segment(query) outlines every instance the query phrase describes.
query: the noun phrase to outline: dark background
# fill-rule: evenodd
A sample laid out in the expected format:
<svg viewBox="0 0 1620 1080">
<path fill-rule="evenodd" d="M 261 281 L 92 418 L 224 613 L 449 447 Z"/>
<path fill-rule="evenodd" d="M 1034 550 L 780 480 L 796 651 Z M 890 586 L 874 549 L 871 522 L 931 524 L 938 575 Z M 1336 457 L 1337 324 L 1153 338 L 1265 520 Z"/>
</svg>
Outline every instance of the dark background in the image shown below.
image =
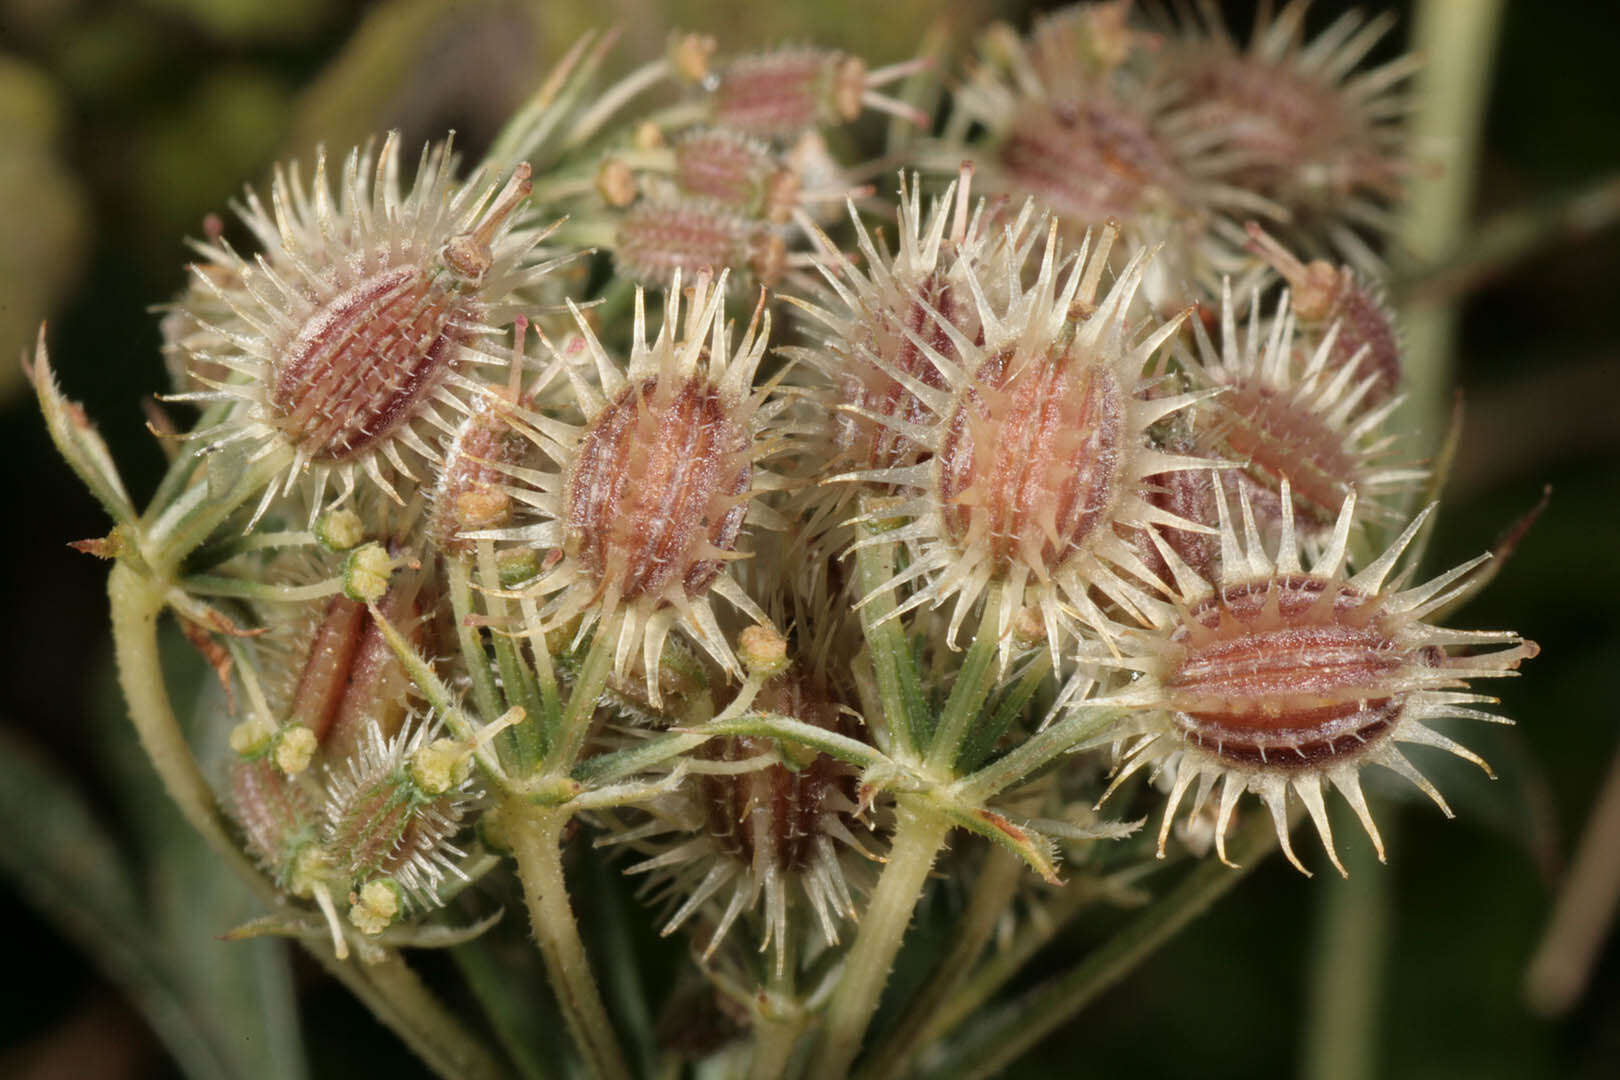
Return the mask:
<svg viewBox="0 0 1620 1080">
<path fill-rule="evenodd" d="M 1608 1077 L 1620 1074 L 1620 941 L 1609 939 L 1585 995 L 1564 1015 L 1541 1017 L 1525 1006 L 1525 967 L 1547 924 L 1557 885 L 1620 743 L 1620 511 L 1620 229 L 1560 236 L 1486 278 L 1464 302 L 1456 365 L 1470 417 L 1431 560 L 1445 566 L 1483 550 L 1551 484 L 1551 505 L 1489 591 L 1453 621 L 1468 627 L 1513 627 L 1543 645 L 1543 655 L 1499 691 L 1513 729 L 1464 728 L 1463 739 L 1497 766 L 1497 783 L 1415 750 L 1460 813 L 1447 822 L 1429 804 L 1383 798 L 1391 865 L 1362 869 L 1349 883 L 1301 877 L 1276 859 L 1021 1066 L 1020 1075 L 1248 1077 L 1304 1073 L 1320 969 L 1312 963 L 1332 905 L 1349 904 L 1385 928 L 1367 940 L 1386 958 L 1375 1003 L 1374 1075 L 1396 1077 Z M 106 433 L 138 504 L 155 483 L 163 458 L 143 427 L 139 399 L 164 384 L 153 306 L 182 286 L 183 236 L 280 156 L 402 125 L 408 146 L 453 125 L 473 151 L 566 42 L 594 21 L 627 20 L 631 49 L 654 47 L 671 24 L 710 29 L 735 48 L 793 38 L 854 46 L 877 62 L 904 55 L 936 5 L 917 0 L 893 4 L 681 4 L 355 3 L 340 0 L 0 1 L 0 356 L 17 356 L 46 316 L 59 377 Z M 102 515 L 53 453 L 29 396 L 9 364 L 0 379 L 0 465 L 11 493 L 4 523 L 0 722 L 76 783 L 117 840 L 128 831 L 101 713 L 112 711 L 103 565 L 64 544 L 107 531 Z M 1489 104 L 1477 212 L 1481 220 L 1620 176 L 1620 4 L 1508 2 Z M 175 1068 L 118 988 L 6 883 L 0 892 L 6 963 L 0 998 L 0 1075 L 168 1076 Z M 414 1075 L 415 1065 L 339 991 L 300 967 L 304 1021 L 315 1075 Z M 1099 933 L 1080 928 L 1053 951 L 1053 970 Z M 1025 17 L 987 1 L 953 9 L 964 27 L 990 11 Z M 1317 28 L 1345 5 L 1323 1 L 1311 14 Z M 3 823 L 8 835 L 44 828 L 26 817 Z M 1230 3 L 1232 22 L 1246 26 L 1253 5 Z"/>
</svg>

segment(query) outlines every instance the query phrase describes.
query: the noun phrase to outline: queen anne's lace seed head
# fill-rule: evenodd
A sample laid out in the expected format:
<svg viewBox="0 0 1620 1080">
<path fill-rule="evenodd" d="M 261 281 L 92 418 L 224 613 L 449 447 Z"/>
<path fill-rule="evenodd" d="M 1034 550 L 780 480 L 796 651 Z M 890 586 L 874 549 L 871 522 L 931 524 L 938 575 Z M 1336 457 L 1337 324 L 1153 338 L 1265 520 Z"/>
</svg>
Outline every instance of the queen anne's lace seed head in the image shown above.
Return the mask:
<svg viewBox="0 0 1620 1080">
<path fill-rule="evenodd" d="M 1142 334 L 1130 309 L 1149 260 L 1146 251 L 1135 256 L 1101 300 L 1097 295 L 1114 234 L 1105 230 L 1094 247 L 1089 241 L 1072 261 L 1062 257 L 1054 223 L 1035 281 L 1025 289 L 1015 268 L 993 265 L 970 268 L 967 281 L 980 334 L 972 338 L 942 323 L 953 350 L 948 356 L 918 334 L 910 337 L 942 378 L 938 389 L 891 367 L 886 373 L 906 385 L 928 412 L 923 422 L 873 414 L 873 418 L 906 435 L 926 452 L 917 464 L 859 471 L 840 479 L 888 485 L 913 493 L 901 503 L 874 511 L 871 517 L 902 520 L 898 528 L 860 543 L 904 541 L 915 549 L 910 564 L 890 585 L 916 582 L 914 592 L 895 612 L 956 600 L 947 635 L 950 640 L 970 608 L 989 591 L 999 595 L 997 625 L 1004 664 L 1010 656 L 1013 620 L 1028 604 L 1038 608 L 1053 654 L 1083 627 L 1105 634 L 1109 625 L 1097 597 L 1130 609 L 1138 588 L 1127 579 L 1152 580 L 1152 574 L 1117 532 L 1155 522 L 1197 530 L 1203 527 L 1167 512 L 1145 497 L 1144 478 L 1172 471 L 1211 468 L 1210 460 L 1170 454 L 1151 446 L 1148 428 L 1192 404 L 1196 395 L 1142 396 L 1142 372 L 1159 348 L 1178 330 L 1182 316 Z M 994 304 L 982 282 L 1007 281 L 1011 287 L 1004 305 Z"/>
<path fill-rule="evenodd" d="M 1090 663 L 1137 674 L 1124 688 L 1083 698 L 1074 707 L 1127 709 L 1136 719 L 1108 737 L 1124 744 L 1123 759 L 1105 798 L 1143 768 L 1168 777 L 1171 790 L 1159 832 L 1162 856 L 1172 820 L 1195 783 L 1192 813 L 1198 814 L 1221 784 L 1214 824 L 1217 853 L 1225 860 L 1225 836 L 1243 791 L 1257 792 L 1273 817 L 1284 852 L 1303 871 L 1288 839 L 1287 793 L 1299 796 L 1341 873 L 1323 798 L 1324 783 L 1342 792 L 1383 857 L 1382 843 L 1360 786 L 1361 770 L 1381 764 L 1412 781 L 1451 815 L 1442 797 L 1398 748 L 1398 742 L 1434 746 L 1486 767 L 1478 757 L 1429 726 L 1429 721 L 1450 717 L 1497 720 L 1474 706 L 1495 700 L 1466 690 L 1470 679 L 1506 676 L 1539 649 L 1513 632 L 1452 631 L 1424 620 L 1456 596 L 1485 555 L 1413 588 L 1399 588 L 1395 566 L 1429 514 L 1420 515 L 1384 553 L 1352 576 L 1346 572 L 1347 548 L 1357 499 L 1347 496 L 1329 541 L 1306 569 L 1286 499 L 1277 557 L 1270 557 L 1246 498 L 1242 500 L 1241 537 L 1221 499 L 1221 556 L 1215 580 L 1202 579 L 1161 542 L 1161 553 L 1177 578 L 1173 602 L 1154 601 L 1142 607 L 1150 629 L 1125 631 L 1114 639 L 1115 651 L 1089 649 Z M 1505 647 L 1487 654 L 1472 650 L 1493 644 Z"/>
<path fill-rule="evenodd" d="M 785 350 L 818 370 L 831 386 L 825 405 L 835 423 L 833 445 L 827 448 L 823 471 L 834 474 L 849 468 L 886 468 L 914 463 L 926 450 L 908 434 L 909 426 L 926 422 L 927 408 L 909 385 L 917 381 L 930 390 L 942 390 L 945 376 L 927 357 L 926 348 L 957 360 L 957 351 L 947 327 L 982 344 L 975 287 L 1000 304 L 1021 285 L 1016 281 L 1038 236 L 1033 205 L 1027 204 L 1013 223 L 996 228 L 982 202 L 969 213 L 968 185 L 972 173 L 967 170 L 924 215 L 919 181 L 900 179 L 898 248 L 892 252 L 881 233 L 875 239 L 852 205 L 849 212 L 856 231 L 860 265 L 817 233 L 822 249 L 816 265 L 831 290 L 821 303 L 797 302 L 824 329 L 818 350 Z"/>
<path fill-rule="evenodd" d="M 1291 0 L 1271 17 L 1259 20 L 1246 47 L 1233 39 L 1214 4 L 1199 5 L 1199 18 L 1188 18 L 1169 31 L 1159 61 L 1168 84 L 1177 91 L 1169 127 L 1176 138 L 1204 141 L 1223 164 L 1219 175 L 1228 183 L 1276 202 L 1285 209 L 1291 234 L 1313 250 L 1334 247 L 1364 268 L 1375 269 L 1379 263 L 1357 231 L 1383 233 L 1391 227 L 1390 206 L 1402 198 L 1411 167 L 1402 118 L 1406 110 L 1404 83 L 1420 64 L 1416 55 L 1405 55 L 1364 71 L 1357 68 L 1396 22 L 1393 12 L 1368 20 L 1359 12 L 1349 10 L 1314 38 L 1307 38 L 1304 24 L 1311 0 Z"/>
<path fill-rule="evenodd" d="M 412 903 L 424 910 L 442 905 L 438 889 L 447 877 L 468 880 L 462 866 L 467 854 L 454 843 L 474 796 L 466 770 L 443 782 L 425 783 L 415 761 L 432 746 L 442 727 L 430 718 L 414 718 L 389 739 L 376 724 L 368 726 L 354 753 L 327 766 L 322 842 L 327 865 L 337 878 L 356 891 L 372 880 L 385 878 L 397 883 Z"/>
<path fill-rule="evenodd" d="M 1303 330 L 1310 335 L 1309 345 L 1319 343 L 1330 329 L 1338 328 L 1327 366 L 1331 369 L 1354 364 L 1357 383 L 1370 375 L 1376 379 L 1364 397 L 1368 406 L 1379 405 L 1399 391 L 1402 376 L 1401 345 L 1394 314 L 1378 285 L 1372 284 L 1348 265 L 1336 266 L 1319 258 L 1306 264 L 1252 221 L 1248 226 L 1252 246 L 1284 280 L 1291 291 L 1293 309 Z"/>
<path fill-rule="evenodd" d="M 312 520 L 327 505 L 334 482 L 341 502 L 352 494 L 361 475 L 394 500 L 403 502 L 399 485 L 417 482 L 422 462 L 437 462 L 447 423 L 442 413 L 464 412 L 474 384 L 467 377 L 476 367 L 505 365 L 506 355 L 486 344 L 549 267 L 533 254 L 542 233 L 515 227 L 516 212 L 530 190 L 528 165 L 520 165 L 507 181 L 454 182 L 449 144 L 426 148 L 411 190 L 400 189 L 397 136 L 390 135 L 378 154 L 351 152 L 336 193 L 328 181 L 326 156 L 318 156 L 313 183 L 306 188 L 295 167 L 274 176 L 268 209 L 251 190 L 239 212 L 262 249 L 246 258 L 221 239 L 197 246 L 205 261 L 195 269 L 191 293 L 180 307 L 200 329 L 176 340 L 189 354 L 190 379 L 211 389 L 181 395 L 190 400 L 236 402 L 223 422 L 193 433 L 213 451 L 239 445 L 252 461 L 279 453 L 288 461 L 280 479 L 268 487 L 256 513 L 262 514 L 276 497 L 300 490 Z"/>
<path fill-rule="evenodd" d="M 873 72 L 861 58 L 835 50 L 789 47 L 730 60 L 716 70 L 712 84 L 711 111 L 716 125 L 754 136 L 789 138 L 816 127 L 839 126 L 855 120 L 867 108 L 890 112 L 925 127 L 928 118 L 878 90 L 919 68 L 917 63 L 900 64 Z"/>
<path fill-rule="evenodd" d="M 639 651 L 652 705 L 660 704 L 657 671 L 666 635 L 677 626 L 726 672 L 740 676 L 741 668 L 715 617 L 710 594 L 718 594 L 754 621 L 768 624 L 767 616 L 726 570 L 749 523 L 773 525 L 778 519 L 757 496 L 781 485 L 762 463 L 786 447 L 773 425 L 786 403 L 773 397 L 773 387 L 752 385 L 770 330 L 762 301 L 735 351 L 724 315 L 725 274 L 714 282 L 704 275 L 684 294 L 678 280 L 668 294 L 660 333 L 649 342 L 639 291 L 628 369 L 607 353 L 581 315 L 576 343 L 593 370 L 584 371 L 572 349 L 555 355 L 557 368 L 565 370 L 585 424 L 577 427 L 536 412 L 523 413 L 523 430 L 556 465 L 557 471 L 508 469 L 510 495 L 539 513 L 539 522 L 474 535 L 523 543 L 549 552 L 550 568 L 531 589 L 549 600 L 544 612 L 547 626 L 616 627 L 615 674 L 621 678 Z"/>
<path fill-rule="evenodd" d="M 1114 219 L 1123 231 L 1127 256 L 1146 246 L 1164 245 L 1145 277 L 1146 296 L 1164 312 L 1184 306 L 1193 287 L 1212 288 L 1221 273 L 1239 273 L 1245 264 L 1242 233 L 1233 219 L 1236 214 L 1274 218 L 1285 214 L 1273 201 L 1224 180 L 1209 138 L 1174 128 L 1178 108 L 1174 82 L 1156 66 L 1157 38 L 1127 28 L 1124 5 L 1082 5 L 1040 18 L 1029 38 L 1019 38 L 1003 27 L 992 30 L 981 44 L 982 62 L 955 97 L 955 110 L 930 163 L 946 169 L 971 156 L 988 190 L 1016 199 L 1034 198 L 1054 212 L 1068 240 L 1076 244 L 1086 231 Z"/>
<path fill-rule="evenodd" d="M 1262 320 L 1260 293 L 1250 293 L 1248 323 L 1240 327 L 1230 285 L 1223 285 L 1218 348 L 1198 320 L 1193 323 L 1198 355 L 1182 355 L 1181 364 L 1195 387 L 1220 391 L 1200 405 L 1195 424 L 1201 449 L 1242 466 L 1226 480 L 1245 489 L 1268 533 L 1274 535 L 1281 523 L 1280 493 L 1285 482 L 1290 486 L 1296 527 L 1309 549 L 1326 539 L 1348 494 L 1359 496 L 1358 529 L 1374 518 L 1390 524 L 1397 513 L 1380 499 L 1414 490 L 1428 476 L 1424 469 L 1388 463 L 1395 440 L 1385 427 L 1402 398 L 1380 396 L 1384 373 L 1360 366 L 1367 349 L 1345 359 L 1336 347 L 1344 327 L 1336 323 L 1321 335 L 1303 336 L 1286 293 L 1278 302 L 1269 320 Z"/>
<path fill-rule="evenodd" d="M 701 273 L 717 274 L 726 271 L 748 275 L 761 284 L 772 284 L 785 268 L 786 248 L 782 235 L 767 222 L 748 217 L 735 208 L 712 198 L 655 190 L 632 205 L 619 220 L 613 244 L 616 269 L 631 280 L 648 285 L 671 286 L 683 276 L 689 281 Z"/>
</svg>

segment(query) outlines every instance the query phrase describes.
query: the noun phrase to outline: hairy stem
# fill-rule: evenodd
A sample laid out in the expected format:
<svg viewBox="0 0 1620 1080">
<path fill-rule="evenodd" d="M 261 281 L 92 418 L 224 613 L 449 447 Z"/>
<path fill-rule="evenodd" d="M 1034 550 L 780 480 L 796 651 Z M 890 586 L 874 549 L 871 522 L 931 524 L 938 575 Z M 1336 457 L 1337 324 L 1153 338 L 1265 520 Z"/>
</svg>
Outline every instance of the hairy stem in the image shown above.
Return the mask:
<svg viewBox="0 0 1620 1080">
<path fill-rule="evenodd" d="M 592 1076 L 600 1078 L 628 1078 L 629 1071 L 601 998 L 568 896 L 561 855 L 561 834 L 572 814 L 569 808 L 539 808 L 515 798 L 504 803 L 504 814 L 511 827 L 511 839 L 535 938 L 543 957 L 549 978 L 575 1042 Z"/>
<path fill-rule="evenodd" d="M 951 950 L 930 975 L 921 992 L 908 1004 L 906 1011 L 871 1063 L 861 1069 L 860 1080 L 876 1080 L 905 1074 L 913 1056 L 922 1045 L 931 1020 L 980 956 L 1011 901 L 1026 870 L 1023 860 L 1004 848 L 989 845 L 966 911 L 954 928 Z"/>
<path fill-rule="evenodd" d="M 948 822 L 921 802 L 901 797 L 898 808 L 898 821 L 887 863 L 874 890 L 857 937 L 844 963 L 843 975 L 827 1010 L 823 1035 L 810 1074 L 819 1080 L 840 1080 L 847 1077 L 873 1015 L 930 870 L 949 830 Z"/>
<path fill-rule="evenodd" d="M 113 567 L 109 579 L 111 619 L 119 679 L 141 745 L 167 791 L 186 819 L 228 863 L 232 864 L 268 903 L 278 903 L 279 897 L 231 837 L 208 782 L 203 777 L 173 709 L 166 689 L 157 640 L 158 619 L 166 605 L 166 589 L 121 563 Z"/>
</svg>

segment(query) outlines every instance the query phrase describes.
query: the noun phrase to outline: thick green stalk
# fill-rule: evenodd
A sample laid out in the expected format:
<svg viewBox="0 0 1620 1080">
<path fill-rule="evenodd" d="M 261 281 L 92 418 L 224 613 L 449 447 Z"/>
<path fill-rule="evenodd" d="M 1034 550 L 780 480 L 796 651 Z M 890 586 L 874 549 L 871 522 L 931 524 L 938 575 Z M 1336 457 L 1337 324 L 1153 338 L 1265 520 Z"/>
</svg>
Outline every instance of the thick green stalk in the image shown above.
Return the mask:
<svg viewBox="0 0 1620 1080">
<path fill-rule="evenodd" d="M 1119 981 L 1234 886 L 1277 844 L 1272 823 L 1267 816 L 1253 813 L 1235 835 L 1228 851 L 1242 868 L 1232 869 L 1210 858 L 1194 869 L 1173 889 L 1142 912 L 1066 974 L 1045 983 L 1003 1009 L 971 1034 L 966 1044 L 949 1053 L 947 1066 L 936 1074 L 959 1080 L 975 1080 L 996 1075 L 1059 1027 L 1071 1021 L 1086 1005 Z"/>
<path fill-rule="evenodd" d="M 872 895 L 858 935 L 845 961 L 842 978 L 827 1010 L 823 1035 L 809 1074 L 817 1080 L 842 1080 L 850 1074 L 850 1066 L 858 1053 L 931 868 L 951 826 L 924 802 L 901 796 L 898 805 L 898 821 L 887 862 Z"/>
<path fill-rule="evenodd" d="M 184 817 L 222 857 L 232 864 L 269 904 L 280 899 L 230 836 L 210 787 L 201 773 L 169 700 L 157 644 L 157 622 L 166 605 L 166 588 L 121 563 L 114 566 L 108 579 L 112 629 L 120 683 L 142 748 Z"/>
<path fill-rule="evenodd" d="M 1379 1075 L 1377 1045 L 1384 998 L 1381 990 L 1388 951 L 1388 926 L 1391 914 L 1391 882 L 1389 870 L 1378 865 L 1369 844 L 1352 845 L 1343 854 L 1350 873 L 1348 879 L 1321 881 L 1317 898 L 1318 920 L 1311 956 L 1311 981 L 1302 1075 L 1309 1080 L 1368 1080 Z M 1334 814 L 1341 836 L 1359 826 L 1346 811 Z M 1384 843 L 1389 844 L 1394 821 L 1384 822 Z"/>
<path fill-rule="evenodd" d="M 503 816 L 509 824 L 513 849 L 535 938 L 543 957 L 551 985 L 558 999 L 572 1035 L 594 1078 L 628 1078 L 630 1073 L 600 995 L 568 896 L 561 855 L 561 835 L 572 815 L 570 808 L 540 808 L 516 798 L 503 804 Z"/>
<path fill-rule="evenodd" d="M 1503 5 L 1501 0 L 1427 0 L 1419 5 L 1414 22 L 1413 44 L 1425 59 L 1413 95 L 1420 106 L 1413 118 L 1410 133 L 1415 143 L 1444 146 L 1447 155 L 1442 169 L 1419 170 L 1412 179 L 1398 232 L 1401 249 L 1412 253 L 1421 264 L 1435 264 L 1455 250 L 1467 232 L 1472 206 L 1484 110 Z M 1407 427 L 1421 431 L 1424 448 L 1431 450 L 1440 443 L 1451 396 L 1453 359 L 1457 312 L 1453 305 L 1405 304 L 1400 312 L 1408 395 L 1404 410 Z"/>
<path fill-rule="evenodd" d="M 978 959 L 1015 894 L 1026 871 L 1025 863 L 1015 854 L 1001 847 L 989 846 L 980 870 L 965 914 L 953 927 L 953 941 L 950 951 L 930 975 L 921 992 L 909 1003 L 904 1014 L 872 1061 L 859 1071 L 860 1080 L 878 1080 L 904 1074 L 916 1051 L 924 1045 L 929 1023 Z"/>
</svg>

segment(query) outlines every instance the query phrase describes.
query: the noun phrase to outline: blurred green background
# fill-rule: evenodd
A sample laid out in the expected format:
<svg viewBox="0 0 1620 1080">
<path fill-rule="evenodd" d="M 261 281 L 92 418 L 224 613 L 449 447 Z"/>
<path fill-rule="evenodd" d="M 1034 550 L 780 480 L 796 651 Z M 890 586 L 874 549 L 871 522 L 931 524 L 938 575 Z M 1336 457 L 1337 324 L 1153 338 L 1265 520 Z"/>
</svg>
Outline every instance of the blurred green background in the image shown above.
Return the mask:
<svg viewBox="0 0 1620 1080">
<path fill-rule="evenodd" d="M 1460 813 L 1454 822 L 1388 788 L 1389 867 L 1362 867 L 1350 882 L 1304 879 L 1276 859 L 1019 1068 L 1017 1075 L 1176 1077 L 1338 1076 L 1514 1078 L 1620 1076 L 1620 941 L 1609 935 L 1582 996 L 1554 1016 L 1527 1007 L 1524 980 L 1567 865 L 1620 745 L 1620 229 L 1587 227 L 1578 213 L 1528 256 L 1484 274 L 1463 302 L 1457 364 L 1469 416 L 1432 559 L 1447 566 L 1486 548 L 1551 485 L 1552 503 L 1490 590 L 1454 621 L 1466 626 L 1518 628 L 1544 653 L 1500 693 L 1517 727 L 1467 730 L 1465 741 L 1496 765 L 1499 781 L 1415 750 Z M 410 146 L 451 127 L 473 153 L 580 30 L 616 20 L 626 25 L 625 56 L 651 54 L 672 25 L 707 30 L 733 50 L 791 39 L 851 47 L 878 63 L 904 56 L 936 16 L 965 33 L 994 15 L 1026 20 L 1024 5 L 993 0 L 670 4 L 299 0 L 0 0 L 0 356 L 19 356 L 48 317 L 52 355 L 65 388 L 100 424 L 139 503 L 162 467 L 139 402 L 164 383 L 152 308 L 182 286 L 185 236 L 278 158 L 400 126 Z M 0 996 L 0 1076 L 167 1077 L 180 1069 L 148 1024 L 208 988 L 219 950 L 261 948 L 215 941 L 236 898 L 202 893 L 193 852 L 151 852 L 172 824 L 117 718 L 103 590 L 106 568 L 64 543 L 105 532 L 106 522 L 52 451 L 15 367 L 0 364 L 0 458 L 13 489 L 0 574 L 4 621 L 0 754 L 51 790 L 3 780 L 0 905 L 8 970 Z M 1476 218 L 1541 207 L 1620 174 L 1620 4 L 1508 2 L 1488 105 Z M 219 1013 L 199 1026 L 171 1016 L 165 1033 L 193 1031 L 189 1069 L 214 1061 L 221 1075 L 296 1075 L 297 1025 L 284 1020 L 296 994 L 313 1076 L 418 1075 L 419 1069 L 377 1025 L 311 968 L 271 951 L 229 991 L 202 992 Z M 140 927 L 96 923 L 96 911 L 130 889 L 172 936 L 90 956 L 78 947 L 98 933 L 139 937 Z M 1071 931 L 1025 982 L 1063 967 L 1113 925 L 1107 918 Z M 241 1045 L 230 1009 L 280 1015 L 276 1045 Z M 130 974 L 157 964 L 163 976 L 129 999 Z M 1310 25 L 1322 26 L 1346 5 L 1320 0 Z M 74 814 L 85 808 L 99 820 L 98 848 Z M 1253 4 L 1227 3 L 1230 20 L 1245 27 Z M 1596 841 L 1620 860 L 1620 828 Z"/>
</svg>

